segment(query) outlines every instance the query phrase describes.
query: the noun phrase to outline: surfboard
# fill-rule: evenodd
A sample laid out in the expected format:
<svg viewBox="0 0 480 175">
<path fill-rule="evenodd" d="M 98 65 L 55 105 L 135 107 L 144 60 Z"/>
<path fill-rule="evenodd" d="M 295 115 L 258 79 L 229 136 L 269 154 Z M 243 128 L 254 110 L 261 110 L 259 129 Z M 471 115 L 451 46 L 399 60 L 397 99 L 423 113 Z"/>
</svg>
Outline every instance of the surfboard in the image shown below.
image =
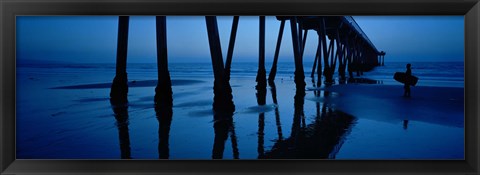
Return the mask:
<svg viewBox="0 0 480 175">
<path fill-rule="evenodd" d="M 408 76 L 404 73 L 406 72 L 396 72 L 394 75 L 394 79 L 399 82 L 402 83 L 406 83 L 406 82 L 411 85 L 414 86 L 417 84 L 418 78 L 415 76 Z"/>
</svg>

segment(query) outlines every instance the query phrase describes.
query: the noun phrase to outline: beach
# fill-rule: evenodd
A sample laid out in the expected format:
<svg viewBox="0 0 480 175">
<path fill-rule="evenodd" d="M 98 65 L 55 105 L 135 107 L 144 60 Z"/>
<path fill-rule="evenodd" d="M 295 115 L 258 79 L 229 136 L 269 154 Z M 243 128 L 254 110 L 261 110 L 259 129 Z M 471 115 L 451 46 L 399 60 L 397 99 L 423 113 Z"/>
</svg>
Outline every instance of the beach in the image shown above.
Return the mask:
<svg viewBox="0 0 480 175">
<path fill-rule="evenodd" d="M 127 68 L 129 82 L 128 105 L 119 108 L 112 105 L 109 100 L 110 87 L 115 73 L 113 64 L 69 65 L 30 65 L 17 67 L 16 122 L 17 126 L 17 159 L 118 159 L 122 158 L 143 159 L 212 159 L 214 153 L 225 159 L 385 159 L 464 159 L 464 98 L 463 75 L 451 73 L 437 77 L 430 68 L 420 69 L 422 64 L 414 64 L 413 72 L 420 77 L 419 84 L 411 88 L 412 98 L 403 97 L 403 85 L 391 80 L 396 68 L 380 67 L 372 72 L 367 72 L 356 81 L 344 83 L 337 82 L 330 86 L 316 87 L 309 76 L 305 77 L 306 89 L 297 91 L 293 79 L 293 65 L 281 63 L 274 87 L 267 86 L 266 105 L 258 105 L 255 84 L 256 64 L 240 66 L 233 64 L 230 82 L 235 110 L 230 123 L 220 123 L 214 121 L 213 100 L 213 78 L 211 65 L 207 64 L 170 64 L 173 95 L 172 116 L 165 116 L 156 113 L 153 100 L 157 77 L 155 64 L 140 64 Z"/>
</svg>

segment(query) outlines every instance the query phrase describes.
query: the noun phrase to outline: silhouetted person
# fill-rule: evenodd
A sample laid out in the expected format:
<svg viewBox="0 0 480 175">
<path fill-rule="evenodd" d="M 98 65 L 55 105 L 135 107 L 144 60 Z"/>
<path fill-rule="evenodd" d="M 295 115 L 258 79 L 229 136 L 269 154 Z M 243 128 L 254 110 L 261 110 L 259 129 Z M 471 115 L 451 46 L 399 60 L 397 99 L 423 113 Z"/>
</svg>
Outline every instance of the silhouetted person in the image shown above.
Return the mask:
<svg viewBox="0 0 480 175">
<path fill-rule="evenodd" d="M 410 97 L 410 84 L 409 84 L 410 82 L 408 81 L 410 78 L 412 74 L 411 71 L 411 64 L 407 64 L 406 67 L 407 69 L 405 73 L 406 73 L 406 79 L 404 85 L 404 96 L 406 97 Z"/>
</svg>

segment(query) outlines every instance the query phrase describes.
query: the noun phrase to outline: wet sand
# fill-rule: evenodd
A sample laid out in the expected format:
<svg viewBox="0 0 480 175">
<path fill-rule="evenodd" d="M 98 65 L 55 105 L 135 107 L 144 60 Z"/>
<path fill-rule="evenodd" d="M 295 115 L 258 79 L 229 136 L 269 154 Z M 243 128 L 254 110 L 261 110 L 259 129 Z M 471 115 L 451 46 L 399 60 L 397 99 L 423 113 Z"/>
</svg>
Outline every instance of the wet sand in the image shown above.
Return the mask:
<svg viewBox="0 0 480 175">
<path fill-rule="evenodd" d="M 266 105 L 258 105 L 254 77 L 232 77 L 231 82 L 236 110 L 230 123 L 215 123 L 212 110 L 213 96 L 213 81 L 211 77 L 173 76 L 173 114 L 170 119 L 160 118 L 154 108 L 153 101 L 155 81 L 150 78 L 145 79 L 142 75 L 130 75 L 129 103 L 121 109 L 113 108 L 109 101 L 109 84 L 113 76 L 109 74 L 98 77 L 93 81 L 88 78 L 78 78 L 76 74 L 43 74 L 33 73 L 17 76 L 18 85 L 17 104 L 17 159 L 119 159 L 126 156 L 135 159 L 152 159 L 163 158 L 178 159 L 211 159 L 214 145 L 224 145 L 215 148 L 216 154 L 223 153 L 223 159 L 291 158 L 350 159 L 463 159 L 464 136 L 463 131 L 463 88 L 421 87 L 412 87 L 412 98 L 402 98 L 403 86 L 358 84 L 336 85 L 329 87 L 315 88 L 306 78 L 307 86 L 304 97 L 298 95 L 292 78 L 287 76 L 278 76 L 276 82 L 276 89 L 267 86 Z"/>
<path fill-rule="evenodd" d="M 394 123 L 405 120 L 418 121 L 455 127 L 459 127 L 463 128 L 464 124 L 464 89 L 451 87 L 428 87 L 430 86 L 411 87 L 411 97 L 403 97 L 403 86 L 399 85 L 339 85 L 326 88 L 329 91 L 339 93 L 334 102 L 337 108 L 343 111 L 359 117 L 364 117 L 369 119 Z"/>
</svg>

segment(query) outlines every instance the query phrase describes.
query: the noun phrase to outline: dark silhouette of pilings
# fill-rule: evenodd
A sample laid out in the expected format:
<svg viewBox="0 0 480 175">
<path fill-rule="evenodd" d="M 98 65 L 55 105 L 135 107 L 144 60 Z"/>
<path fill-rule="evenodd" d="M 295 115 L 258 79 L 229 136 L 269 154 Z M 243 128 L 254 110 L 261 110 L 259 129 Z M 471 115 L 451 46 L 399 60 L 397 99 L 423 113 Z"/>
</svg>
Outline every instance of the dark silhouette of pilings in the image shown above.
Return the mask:
<svg viewBox="0 0 480 175">
<path fill-rule="evenodd" d="M 265 112 L 261 112 L 260 114 L 259 112 L 258 128 L 259 128 L 257 133 L 258 135 L 258 145 L 257 149 L 258 153 L 258 158 L 263 157 L 264 151 L 264 136 L 265 116 Z M 261 82 L 257 82 L 257 93 L 256 91 L 257 104 L 260 106 L 262 106 L 266 104 L 266 87 L 262 89 L 258 88 L 260 83 Z"/>
<path fill-rule="evenodd" d="M 318 58 L 320 53 L 319 53 L 320 51 L 319 50 L 321 46 L 321 44 L 319 41 L 318 43 L 315 56 L 314 59 L 314 60 L 311 73 L 311 78 L 314 78 L 315 72 L 315 70 L 317 66 Z M 320 41 L 320 40 L 321 39 L 317 40 Z"/>
<path fill-rule="evenodd" d="M 269 74 L 268 80 L 269 84 L 273 84 L 276 75 L 277 69 L 277 65 L 278 61 L 279 53 L 280 48 L 283 35 L 284 28 L 285 24 L 285 19 L 281 19 L 281 22 L 278 37 L 275 51 L 274 58 L 274 59 L 271 70 Z"/>
<path fill-rule="evenodd" d="M 325 83 L 330 84 L 334 83 L 334 75 L 337 68 L 340 78 L 342 81 L 346 79 L 346 71 L 348 70 L 350 77 L 353 78 L 353 72 L 357 72 L 357 76 L 363 75 L 363 72 L 369 71 L 380 64 L 380 58 L 376 57 L 382 53 L 376 50 L 376 49 L 353 19 L 348 16 L 304 16 L 300 17 L 297 17 L 299 25 L 301 25 L 300 30 L 305 30 L 302 41 L 302 32 L 299 32 L 299 36 L 301 42 L 305 42 L 307 32 L 312 29 L 317 31 L 319 44 L 318 42 L 317 50 L 312 69 L 311 77 L 313 78 L 317 67 L 318 80 L 319 84 L 323 75 L 325 78 Z M 300 48 L 304 47 L 304 44 L 300 44 Z M 327 37 L 330 42 L 327 44 Z M 321 63 L 323 57 L 323 66 Z"/>
<path fill-rule="evenodd" d="M 349 44 L 349 40 L 346 35 L 342 38 L 341 39 L 339 35 L 339 41 L 340 39 L 343 43 L 343 49 L 342 54 L 343 52 L 343 57 L 341 59 L 338 72 L 339 71 L 340 78 L 342 81 L 346 80 L 346 73 L 347 65 L 348 65 L 350 61 L 349 60 L 351 57 L 351 49 Z"/>
<path fill-rule="evenodd" d="M 128 111 L 128 105 L 126 104 L 116 104 L 118 103 L 112 100 L 111 99 L 111 104 L 114 114 L 116 121 L 116 125 L 118 130 L 119 136 L 120 149 L 121 155 L 121 159 L 131 159 L 131 152 L 129 134 L 128 122 L 129 118 Z"/>
<path fill-rule="evenodd" d="M 231 66 L 233 54 L 236 37 L 237 29 L 238 28 L 239 16 L 234 16 L 232 24 L 231 34 L 230 37 L 229 44 L 228 48 L 226 61 L 225 66 L 225 74 L 228 82 L 230 79 Z"/>
<path fill-rule="evenodd" d="M 259 19 L 259 37 L 259 67 L 257 72 L 256 83 L 257 81 L 256 90 L 257 90 L 256 95 L 258 105 L 265 105 L 266 103 L 266 82 L 265 59 L 265 16 L 260 16 Z M 257 146 L 258 158 L 263 157 L 264 151 L 264 136 L 265 116 L 265 112 L 259 113 L 258 128 L 259 126 L 258 133 L 258 148 Z"/>
<path fill-rule="evenodd" d="M 319 21 L 319 29 L 318 29 L 321 36 L 323 59 L 324 64 L 323 65 L 324 67 L 323 74 L 325 77 L 325 82 L 330 83 L 333 81 L 333 74 L 331 73 L 329 61 L 330 49 L 333 44 L 331 40 L 330 45 L 327 49 L 327 40 L 326 42 L 327 36 L 326 38 L 327 33 L 326 29 L 325 18 L 323 17 L 321 17 Z"/>
<path fill-rule="evenodd" d="M 347 69 L 349 74 L 349 78 L 353 78 L 353 73 L 354 67 L 353 69 L 354 64 L 353 60 L 355 56 L 356 52 L 355 50 L 354 43 L 353 39 L 348 39 L 347 41 L 348 47 L 348 51 L 349 51 L 347 59 L 348 68 Z"/>
<path fill-rule="evenodd" d="M 302 55 L 300 50 L 301 50 L 298 33 L 297 30 L 297 18 L 295 17 L 291 17 L 290 22 L 291 28 L 292 40 L 295 64 L 294 81 L 296 85 L 296 89 L 300 89 L 304 90 L 306 84 L 304 80 L 305 78 L 303 66 L 303 62 Z"/>
<path fill-rule="evenodd" d="M 256 79 L 257 84 L 256 88 L 257 90 L 266 91 L 266 79 L 265 60 L 265 16 L 260 16 L 259 19 L 259 61 L 257 74 Z"/>
<path fill-rule="evenodd" d="M 110 95 L 111 100 L 119 103 L 123 103 L 127 102 L 128 87 L 128 83 L 126 67 L 128 40 L 129 20 L 129 16 L 120 16 L 118 24 L 118 34 L 116 64 L 116 74 L 112 83 Z"/>
<path fill-rule="evenodd" d="M 172 106 L 164 106 L 156 105 L 155 108 L 156 117 L 158 121 L 159 125 L 158 134 L 159 143 L 158 144 L 158 149 L 159 159 L 169 159 L 169 145 L 170 129 L 173 115 L 173 111 Z"/>
<path fill-rule="evenodd" d="M 159 128 L 158 133 L 159 137 L 158 152 L 160 159 L 169 159 L 169 137 L 170 129 L 173 113 L 173 103 L 171 81 L 170 74 L 168 68 L 167 36 L 166 23 L 166 16 L 156 16 L 156 32 L 157 54 L 158 83 L 155 89 L 155 95 L 154 99 L 156 116 L 159 123 Z"/>
<path fill-rule="evenodd" d="M 335 40 L 337 41 L 337 54 L 338 58 L 339 66 L 338 71 L 341 78 L 341 79 L 345 79 L 345 73 L 344 69 L 341 68 L 344 67 L 345 47 L 345 46 L 342 42 L 340 35 L 339 29 L 337 29 L 336 32 Z M 335 60 L 334 66 L 334 69 L 336 66 L 336 62 Z"/>
<path fill-rule="evenodd" d="M 378 56 L 378 65 L 384 66 L 384 57 L 386 53 L 383 51 L 382 50 Z"/>
<path fill-rule="evenodd" d="M 303 30 L 303 28 L 300 28 L 299 30 L 300 32 L 299 33 L 303 33 L 303 36 L 299 36 L 299 40 L 302 42 L 300 42 L 301 44 L 300 46 L 301 50 L 301 56 L 303 60 L 303 57 L 305 49 L 306 41 L 308 33 L 308 30 Z M 303 32 L 301 32 L 301 31 L 305 31 Z"/>
<path fill-rule="evenodd" d="M 214 75 L 214 99 L 213 103 L 214 117 L 214 127 L 215 135 L 212 156 L 213 159 L 222 159 L 226 140 L 228 139 L 228 133 L 230 132 L 232 136 L 232 142 L 234 158 L 238 158 L 239 153 L 238 152 L 237 143 L 233 123 L 233 113 L 235 109 L 233 102 L 232 90 L 227 75 L 226 68 L 224 67 L 219 35 L 218 30 L 216 16 L 205 16 L 206 22 L 211 56 Z M 235 37 L 231 37 L 229 53 L 233 53 L 233 41 Z M 234 20 L 232 27 L 232 36 L 235 32 L 234 29 L 238 20 Z M 231 62 L 231 56 L 229 61 L 226 63 Z"/>
<path fill-rule="evenodd" d="M 320 87 L 322 82 L 322 74 L 323 76 L 322 67 L 322 61 L 321 59 L 323 51 L 322 52 L 322 47 L 324 43 L 323 44 L 323 39 L 321 35 L 321 32 L 317 31 L 318 39 L 317 51 L 316 56 L 316 61 L 318 65 L 316 65 L 317 67 L 317 87 Z M 313 74 L 313 71 L 312 72 Z"/>
<path fill-rule="evenodd" d="M 207 28 L 209 41 L 212 64 L 214 75 L 214 97 L 213 108 L 215 112 L 225 111 L 226 112 L 232 112 L 235 110 L 235 106 L 232 100 L 233 99 L 231 86 L 230 86 L 229 82 L 226 77 L 225 73 L 219 35 L 217 24 L 216 16 L 205 16 Z"/>
<path fill-rule="evenodd" d="M 238 28 L 239 16 L 234 16 L 232 23 L 232 27 L 227 54 L 225 69 L 225 75 L 227 79 L 228 82 L 230 79 L 231 66 L 234 48 L 236 37 L 237 30 Z M 228 132 L 229 130 L 232 147 L 233 155 L 234 160 L 235 159 L 239 159 L 239 152 L 237 139 L 235 131 L 235 127 L 233 123 L 233 118 L 230 123 L 227 123 L 229 127 Z M 224 131 L 221 129 L 220 129 L 220 130 Z"/>
<path fill-rule="evenodd" d="M 303 64 L 303 58 L 308 31 L 312 29 L 316 30 L 319 37 L 319 42 L 311 76 L 313 78 L 316 66 L 319 81 L 324 75 L 326 83 L 333 83 L 333 77 L 338 59 L 339 64 L 338 69 L 341 79 L 345 79 L 345 71 L 347 68 L 351 79 L 353 76 L 353 72 L 357 72 L 357 76 L 362 75 L 364 71 L 368 71 L 379 65 L 384 65 L 384 58 L 385 52 L 378 52 L 351 17 L 337 17 L 333 16 L 325 17 L 310 17 L 306 16 L 300 17 L 277 17 L 281 22 L 273 64 L 268 78 L 269 82 L 273 82 L 276 75 L 279 51 L 284 29 L 285 20 L 290 20 L 292 35 L 292 39 L 295 63 L 295 80 L 297 88 L 305 88 Z M 218 29 L 216 25 L 216 17 L 212 16 L 206 18 L 209 37 L 210 51 L 212 55 L 212 63 L 214 70 L 215 79 L 214 94 L 216 94 L 215 98 L 221 98 L 227 101 L 231 101 L 231 88 L 229 87 L 230 71 L 239 18 L 238 16 L 233 17 L 232 28 L 225 66 L 224 66 L 218 34 Z M 128 86 L 126 67 L 128 39 L 129 16 L 120 16 L 119 19 L 116 74 L 112 84 L 110 96 L 113 100 L 120 103 L 127 102 Z M 158 84 L 155 90 L 155 103 L 168 104 L 172 104 L 172 100 L 167 97 L 172 93 L 171 86 L 171 82 L 168 67 L 166 33 L 166 18 L 163 16 L 156 17 L 157 37 L 157 50 Z M 264 64 L 265 18 L 263 15 L 260 19 L 260 40 L 259 67 L 257 76 L 257 80 L 262 89 L 266 84 L 264 81 L 266 73 Z M 227 107 L 226 110 L 234 110 L 233 102 L 227 102 L 223 107 Z M 326 35 L 330 40 L 330 47 L 327 47 L 326 40 Z M 321 71 L 322 64 L 321 60 L 322 54 L 324 63 L 323 66 L 324 70 Z M 214 104 L 214 108 L 220 107 Z"/>
<path fill-rule="evenodd" d="M 155 89 L 155 95 L 154 100 L 155 104 L 161 106 L 170 107 L 173 105 L 171 81 L 169 72 L 168 67 L 167 41 L 166 20 L 166 16 L 156 16 L 156 31 L 157 53 L 157 57 L 158 79 L 158 83 Z"/>
</svg>

